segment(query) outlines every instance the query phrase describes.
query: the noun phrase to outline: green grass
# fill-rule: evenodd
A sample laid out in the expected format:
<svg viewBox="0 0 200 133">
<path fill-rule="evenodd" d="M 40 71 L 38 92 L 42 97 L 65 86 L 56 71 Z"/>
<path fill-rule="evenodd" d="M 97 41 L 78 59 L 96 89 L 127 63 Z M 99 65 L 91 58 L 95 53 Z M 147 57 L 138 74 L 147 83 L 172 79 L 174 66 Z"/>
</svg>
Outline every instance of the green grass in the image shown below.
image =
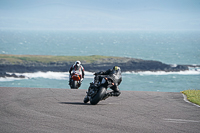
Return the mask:
<svg viewBox="0 0 200 133">
<path fill-rule="evenodd" d="M 2 64 L 2 62 L 8 62 L 12 64 L 27 62 L 39 62 L 43 63 L 58 62 L 73 62 L 77 60 L 80 60 L 81 62 L 90 63 L 94 62 L 94 61 L 106 59 L 111 58 L 116 58 L 114 59 L 121 58 L 121 57 L 102 56 L 100 55 L 83 56 L 58 56 L 42 55 L 12 55 L 0 54 L 0 64 Z"/>
<path fill-rule="evenodd" d="M 188 100 L 193 103 L 200 105 L 200 90 L 186 90 L 181 92 L 186 95 Z"/>
</svg>

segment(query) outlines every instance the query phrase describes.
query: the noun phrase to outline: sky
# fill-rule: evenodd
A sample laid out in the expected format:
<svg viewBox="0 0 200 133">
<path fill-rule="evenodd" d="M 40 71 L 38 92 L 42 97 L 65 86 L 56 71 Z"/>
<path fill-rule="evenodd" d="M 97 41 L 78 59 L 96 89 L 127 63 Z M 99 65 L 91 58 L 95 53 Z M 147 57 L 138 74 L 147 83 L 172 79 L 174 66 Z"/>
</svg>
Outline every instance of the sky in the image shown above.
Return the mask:
<svg viewBox="0 0 200 133">
<path fill-rule="evenodd" d="M 12 29 L 45 30 L 200 30 L 200 0 L 0 0 L 0 29 Z"/>
</svg>

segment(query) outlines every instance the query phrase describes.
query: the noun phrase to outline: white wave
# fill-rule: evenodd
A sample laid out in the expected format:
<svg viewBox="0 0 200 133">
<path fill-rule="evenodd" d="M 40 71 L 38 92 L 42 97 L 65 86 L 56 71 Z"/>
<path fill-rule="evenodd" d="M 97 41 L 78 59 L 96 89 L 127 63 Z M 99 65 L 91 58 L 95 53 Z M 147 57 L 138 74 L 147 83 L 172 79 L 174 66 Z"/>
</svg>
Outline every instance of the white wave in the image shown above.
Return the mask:
<svg viewBox="0 0 200 133">
<path fill-rule="evenodd" d="M 146 75 L 200 75 L 200 70 L 199 69 L 197 70 L 188 70 L 186 71 L 172 72 L 158 71 L 154 72 L 150 71 L 136 72 L 126 72 L 123 74 L 131 74 Z"/>
<path fill-rule="evenodd" d="M 54 72 L 50 71 L 46 72 L 42 72 L 38 71 L 40 72 L 30 73 L 14 73 L 19 76 L 19 75 L 23 75 L 28 78 L 41 78 L 54 79 L 61 80 L 65 80 L 69 78 L 69 73 L 67 72 Z M 86 70 L 85 74 L 85 78 L 92 78 L 94 77 L 93 74 L 94 73 L 88 72 Z"/>
<path fill-rule="evenodd" d="M 172 64 L 171 67 L 177 67 L 177 64 Z"/>
<path fill-rule="evenodd" d="M 0 77 L 0 82 L 6 82 L 10 81 L 21 80 L 20 78 L 7 77 L 5 78 Z"/>
<path fill-rule="evenodd" d="M 189 70 L 192 71 L 199 71 L 200 73 L 200 67 L 189 67 Z"/>
<path fill-rule="evenodd" d="M 66 79 L 68 77 L 68 73 L 66 72 L 52 72 L 50 71 L 46 72 L 42 72 L 38 71 L 40 72 L 30 73 L 14 73 L 19 76 L 20 75 L 22 75 L 28 78 L 40 78 L 55 79 Z"/>
<path fill-rule="evenodd" d="M 94 78 L 94 73 L 85 71 L 85 77 L 83 78 Z"/>
<path fill-rule="evenodd" d="M 68 80 L 69 78 L 69 73 L 67 72 L 53 72 L 49 71 L 47 72 L 43 72 L 27 73 L 14 73 L 19 76 L 20 75 L 24 75 L 26 77 L 25 79 L 43 78 L 49 79 L 64 80 Z M 123 72 L 122 76 L 123 75 L 129 74 L 140 75 L 171 75 L 200 75 L 200 69 L 198 68 L 194 68 L 196 69 L 191 69 L 187 71 L 173 72 L 158 71 L 156 72 L 149 71 L 139 72 Z M 25 78 L 18 78 L 8 77 L 6 78 L 0 78 L 0 82 L 13 81 L 17 80 L 21 80 Z M 85 71 L 85 79 L 93 79 L 94 77 L 94 73 Z M 172 78 L 176 78 L 175 76 Z"/>
</svg>

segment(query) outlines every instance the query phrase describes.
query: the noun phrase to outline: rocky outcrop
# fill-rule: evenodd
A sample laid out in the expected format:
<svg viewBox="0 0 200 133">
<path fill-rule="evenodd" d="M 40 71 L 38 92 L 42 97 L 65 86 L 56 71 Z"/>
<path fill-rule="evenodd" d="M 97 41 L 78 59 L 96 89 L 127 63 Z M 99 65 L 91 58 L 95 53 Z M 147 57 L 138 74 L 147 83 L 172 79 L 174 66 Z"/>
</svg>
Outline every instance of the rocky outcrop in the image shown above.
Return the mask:
<svg viewBox="0 0 200 133">
<path fill-rule="evenodd" d="M 92 63 L 87 63 L 83 61 L 82 60 L 82 65 L 83 65 L 86 71 L 95 72 L 99 71 L 103 71 L 111 68 L 116 65 L 121 67 L 122 72 L 129 71 L 167 71 L 165 72 L 174 71 L 183 71 L 188 70 L 188 66 L 186 65 L 180 65 L 174 66 L 162 63 L 163 62 L 149 60 L 145 60 L 132 58 L 128 58 L 124 57 L 125 58 L 109 58 L 98 60 Z M 45 72 L 49 71 L 60 72 L 67 72 L 71 66 L 74 62 L 52 62 L 48 63 L 34 62 L 24 62 L 22 63 L 14 63 L 16 64 L 6 63 L 0 64 L 0 72 L 1 72 L 5 74 L 5 72 L 14 73 L 34 72 L 41 71 Z"/>
<path fill-rule="evenodd" d="M 25 76 L 23 75 L 19 75 L 19 76 L 15 74 L 9 74 L 5 72 L 0 72 L 0 77 L 6 78 L 7 77 L 20 78 L 25 78 Z"/>
<path fill-rule="evenodd" d="M 109 69 L 113 67 L 115 65 L 120 66 L 122 71 L 124 72 L 127 71 L 136 71 L 134 72 L 143 71 L 167 71 L 165 72 L 174 71 L 183 71 L 188 70 L 188 69 L 187 65 L 178 65 L 174 67 L 174 66 L 166 64 L 163 63 L 158 61 L 140 60 L 131 59 L 126 62 L 115 62 L 111 63 L 97 64 L 96 63 L 90 64 L 85 64 L 84 66 L 87 71 L 97 71 Z"/>
</svg>

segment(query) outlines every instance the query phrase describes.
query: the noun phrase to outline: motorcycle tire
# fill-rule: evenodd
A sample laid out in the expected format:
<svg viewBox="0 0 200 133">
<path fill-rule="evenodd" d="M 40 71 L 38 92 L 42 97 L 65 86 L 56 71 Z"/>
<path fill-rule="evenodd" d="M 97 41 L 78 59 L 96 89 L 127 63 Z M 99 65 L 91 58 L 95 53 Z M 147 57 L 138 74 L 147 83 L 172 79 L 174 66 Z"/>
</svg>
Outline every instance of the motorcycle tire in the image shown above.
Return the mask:
<svg viewBox="0 0 200 133">
<path fill-rule="evenodd" d="M 71 84 L 71 89 L 78 89 L 78 82 L 73 80 Z"/>
<path fill-rule="evenodd" d="M 86 96 L 83 101 L 85 103 L 87 103 L 89 100 L 90 99 Z"/>
<path fill-rule="evenodd" d="M 103 97 L 106 93 L 106 88 L 104 87 L 100 87 L 99 91 L 97 93 L 94 97 L 90 98 L 90 102 L 92 105 L 96 105 Z"/>
</svg>

